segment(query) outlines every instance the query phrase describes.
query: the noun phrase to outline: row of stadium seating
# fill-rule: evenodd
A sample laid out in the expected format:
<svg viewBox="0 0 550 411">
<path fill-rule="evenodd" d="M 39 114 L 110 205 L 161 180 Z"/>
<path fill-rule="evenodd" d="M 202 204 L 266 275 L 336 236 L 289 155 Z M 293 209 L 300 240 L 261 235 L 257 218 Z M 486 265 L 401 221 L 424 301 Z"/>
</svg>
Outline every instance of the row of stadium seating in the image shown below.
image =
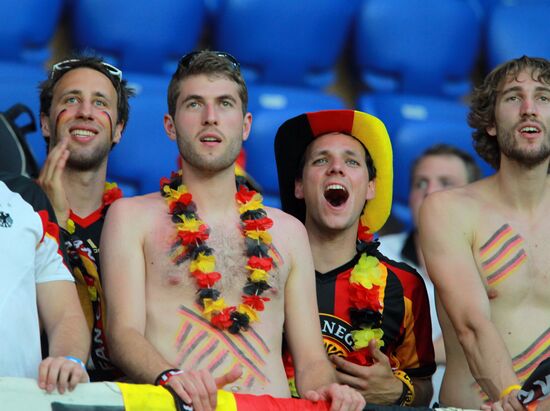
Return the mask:
<svg viewBox="0 0 550 411">
<path fill-rule="evenodd" d="M 124 76 L 139 93 L 131 102 L 131 116 L 125 135 L 111 156 L 109 178 L 121 182 L 128 194 L 149 192 L 158 188 L 158 179 L 176 167 L 177 146 L 163 135 L 162 119 L 166 109 L 166 87 L 179 56 L 194 49 L 204 40 L 206 27 L 209 48 L 227 50 L 238 58 L 249 87 L 251 111 L 254 117 L 251 135 L 245 146 L 248 155 L 247 169 L 263 187 L 267 204 L 278 205 L 278 187 L 272 146 L 276 129 L 286 119 L 303 112 L 325 109 L 345 108 L 347 104 L 341 98 L 323 91 L 336 80 L 334 69 L 343 51 L 347 51 L 363 85 L 357 87 L 355 108 L 380 117 L 386 124 L 393 142 L 395 158 L 395 187 L 394 215 L 406 224 L 410 222 L 407 204 L 410 163 L 423 149 L 437 142 L 452 143 L 473 153 L 470 130 L 466 122 L 467 107 L 457 99 L 469 92 L 471 72 L 483 54 L 488 69 L 504 60 L 526 54 L 550 58 L 550 44 L 544 40 L 550 32 L 545 21 L 550 14 L 550 1 L 541 0 L 485 0 L 162 0 L 152 3 L 141 0 L 76 0 L 66 3 L 62 0 L 20 0 L 10 6 L 5 25 L 0 26 L 0 34 L 5 41 L 0 46 L 0 111 L 17 102 L 24 102 L 38 114 L 37 83 L 44 78 L 43 62 L 49 57 L 47 45 L 64 10 L 70 25 L 70 38 L 76 49 L 95 50 L 124 71 Z M 29 142 L 40 163 L 45 159 L 45 147 L 39 133 L 29 136 Z M 485 165 L 485 175 L 492 171 Z"/>
</svg>

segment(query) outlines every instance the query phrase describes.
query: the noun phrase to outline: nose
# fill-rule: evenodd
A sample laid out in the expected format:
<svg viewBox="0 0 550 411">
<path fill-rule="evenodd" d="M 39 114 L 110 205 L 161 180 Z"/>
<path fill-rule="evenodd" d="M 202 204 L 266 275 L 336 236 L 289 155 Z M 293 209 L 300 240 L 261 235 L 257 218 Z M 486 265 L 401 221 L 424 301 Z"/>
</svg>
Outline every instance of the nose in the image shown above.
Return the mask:
<svg viewBox="0 0 550 411">
<path fill-rule="evenodd" d="M 77 116 L 81 118 L 91 118 L 93 112 L 92 108 L 92 104 L 90 101 L 84 100 L 78 104 L 77 109 Z"/>
<path fill-rule="evenodd" d="M 434 192 L 441 190 L 441 188 L 439 184 L 437 182 L 433 181 L 428 181 L 424 193 L 424 197 L 425 197 Z"/>
<path fill-rule="evenodd" d="M 203 116 L 203 125 L 216 125 L 218 124 L 216 108 L 213 104 L 208 103 L 204 105 Z"/>
<path fill-rule="evenodd" d="M 326 172 L 330 175 L 336 175 L 334 174 L 342 175 L 344 174 L 344 170 L 342 161 L 338 159 L 332 159 Z"/>
<path fill-rule="evenodd" d="M 536 106 L 534 99 L 530 98 L 525 98 L 522 102 L 520 110 L 521 110 L 521 115 L 523 116 L 527 116 L 536 115 L 537 111 Z"/>
</svg>

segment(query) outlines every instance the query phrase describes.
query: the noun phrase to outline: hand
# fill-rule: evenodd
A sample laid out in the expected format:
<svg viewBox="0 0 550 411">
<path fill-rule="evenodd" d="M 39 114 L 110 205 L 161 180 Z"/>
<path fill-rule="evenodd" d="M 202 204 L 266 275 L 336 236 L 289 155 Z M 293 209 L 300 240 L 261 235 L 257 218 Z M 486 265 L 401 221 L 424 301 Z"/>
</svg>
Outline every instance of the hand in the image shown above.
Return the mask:
<svg viewBox="0 0 550 411">
<path fill-rule="evenodd" d="M 215 411 L 217 403 L 217 390 L 237 380 L 242 374 L 242 369 L 240 365 L 236 365 L 227 373 L 218 378 L 214 378 L 210 372 L 206 370 L 192 371 L 186 371 L 170 378 L 166 385 L 171 387 L 182 400 L 189 405 L 193 405 L 194 411 Z"/>
<path fill-rule="evenodd" d="M 403 388 L 403 383 L 398 379 L 394 377 L 388 357 L 378 349 L 376 341 L 374 339 L 369 342 L 369 350 L 374 362 L 371 366 L 361 366 L 348 361 L 341 357 L 335 356 L 330 357 L 331 361 L 337 366 L 337 378 L 339 383 L 346 384 L 358 390 L 364 396 L 367 401 L 377 404 L 384 405 L 389 405 L 394 404 L 400 398 Z"/>
<path fill-rule="evenodd" d="M 89 382 L 89 377 L 86 371 L 81 365 L 64 357 L 49 357 L 40 362 L 39 369 L 38 384 L 40 388 L 45 390 L 49 393 L 53 392 L 57 386 L 58 393 L 62 394 L 67 390 L 72 391 L 79 382 Z"/>
<path fill-rule="evenodd" d="M 362 395 L 358 391 L 348 386 L 334 383 L 327 386 L 323 386 L 317 389 L 306 392 L 304 398 L 311 401 L 316 402 L 322 400 L 329 401 L 331 405 L 330 411 L 362 411 L 366 403 L 366 402 Z"/>
<path fill-rule="evenodd" d="M 59 226 L 66 228 L 66 222 L 69 216 L 70 208 L 68 200 L 63 186 L 62 177 L 69 154 L 68 145 L 69 139 L 64 139 L 51 149 L 41 170 L 37 181 L 48 197 L 55 211 Z"/>
<path fill-rule="evenodd" d="M 513 390 L 512 392 L 502 398 L 498 401 L 493 403 L 490 405 L 484 405 L 480 408 L 484 411 L 524 411 L 527 409 L 518 401 L 517 396 L 518 390 Z"/>
</svg>

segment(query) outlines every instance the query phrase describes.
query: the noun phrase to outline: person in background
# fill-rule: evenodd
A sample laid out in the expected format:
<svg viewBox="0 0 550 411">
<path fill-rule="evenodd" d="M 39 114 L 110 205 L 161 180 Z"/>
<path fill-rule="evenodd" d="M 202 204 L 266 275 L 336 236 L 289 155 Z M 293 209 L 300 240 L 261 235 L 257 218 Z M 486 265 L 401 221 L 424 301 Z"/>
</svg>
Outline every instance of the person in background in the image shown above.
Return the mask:
<svg viewBox="0 0 550 411">
<path fill-rule="evenodd" d="M 413 225 L 411 230 L 380 237 L 380 252 L 392 260 L 406 262 L 417 270 L 422 276 L 426 285 L 430 302 L 430 312 L 432 320 L 432 338 L 434 346 L 437 369 L 432 378 L 434 394 L 431 402 L 438 401 L 440 388 L 445 368 L 445 348 L 443 342 L 443 337 L 436 308 L 434 286 L 427 274 L 419 241 L 417 228 L 420 208 L 424 200 L 430 193 L 455 187 L 459 187 L 478 180 L 481 176 L 481 171 L 472 156 L 457 147 L 446 144 L 436 144 L 426 149 L 412 164 L 409 199 L 409 206 L 412 216 Z"/>
</svg>

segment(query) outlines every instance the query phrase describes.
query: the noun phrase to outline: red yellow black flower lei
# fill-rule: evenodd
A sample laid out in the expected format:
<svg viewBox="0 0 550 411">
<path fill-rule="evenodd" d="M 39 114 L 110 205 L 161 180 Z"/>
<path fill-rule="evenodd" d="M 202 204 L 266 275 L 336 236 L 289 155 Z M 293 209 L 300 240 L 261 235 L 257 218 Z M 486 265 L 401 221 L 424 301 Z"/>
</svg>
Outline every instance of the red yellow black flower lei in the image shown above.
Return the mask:
<svg viewBox="0 0 550 411">
<path fill-rule="evenodd" d="M 160 182 L 162 196 L 166 199 L 172 219 L 178 229 L 174 250 L 174 262 L 178 265 L 190 258 L 189 272 L 195 279 L 198 289 L 198 299 L 203 311 L 203 315 L 215 327 L 235 334 L 248 329 L 251 323 L 259 320 L 258 311 L 264 311 L 264 303 L 270 300 L 261 294 L 272 287 L 269 284 L 269 273 L 275 264 L 269 255 L 271 236 L 267 230 L 274 224 L 263 208 L 261 195 L 255 191 L 248 189 L 245 184 L 240 184 L 235 197 L 239 208 L 241 228 L 245 241 L 248 275 L 247 281 L 243 288 L 242 303 L 237 306 L 227 306 L 219 290 L 213 287 L 221 278 L 221 274 L 215 271 L 215 261 L 214 250 L 207 245 L 210 229 L 198 216 L 196 206 L 182 181 L 181 172 L 172 174 L 171 179 L 163 178 Z"/>
<path fill-rule="evenodd" d="M 384 345 L 383 337 L 382 322 L 383 300 L 381 294 L 381 289 L 386 281 L 387 269 L 376 257 L 368 255 L 369 244 L 373 244 L 373 236 L 362 217 L 359 224 L 357 245 L 357 249 L 361 254 L 359 260 L 352 271 L 349 280 L 349 297 L 350 307 L 349 311 L 352 328 L 351 332 L 354 342 L 354 351 L 348 354 L 347 360 L 360 365 L 372 365 L 372 359 L 369 352 L 368 345 L 372 339 L 376 339 L 379 348 Z"/>
</svg>

